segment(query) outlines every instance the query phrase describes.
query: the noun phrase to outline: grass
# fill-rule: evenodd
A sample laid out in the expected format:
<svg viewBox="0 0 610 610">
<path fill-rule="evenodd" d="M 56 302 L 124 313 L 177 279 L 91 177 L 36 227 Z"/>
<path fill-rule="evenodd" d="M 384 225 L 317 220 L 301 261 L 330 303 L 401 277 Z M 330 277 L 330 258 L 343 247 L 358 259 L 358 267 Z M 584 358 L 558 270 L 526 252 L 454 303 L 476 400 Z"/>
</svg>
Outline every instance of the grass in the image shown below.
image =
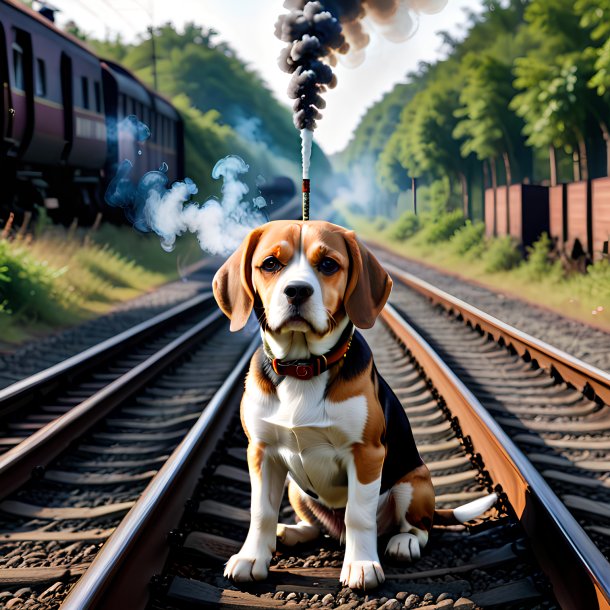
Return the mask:
<svg viewBox="0 0 610 610">
<path fill-rule="evenodd" d="M 135 297 L 177 277 L 180 268 L 199 260 L 203 254 L 193 236 L 183 236 L 174 252 L 168 254 L 161 249 L 158 238 L 153 235 L 142 235 L 127 227 L 103 226 L 95 233 L 46 225 L 42 229 L 36 226 L 33 233 L 22 238 L 17 236 L 0 239 L 0 337 L 5 344 L 18 343 L 108 312 L 119 303 Z"/>
<path fill-rule="evenodd" d="M 344 200 L 338 204 L 347 222 L 361 237 L 404 256 L 483 284 L 496 291 L 530 301 L 590 324 L 610 330 L 610 261 L 604 260 L 589 266 L 586 273 L 566 272 L 551 248 L 551 240 L 545 235 L 529 249 L 525 260 L 514 241 L 507 237 L 490 239 L 484 238 L 484 224 L 460 220 L 455 212 L 446 213 L 444 217 L 431 222 L 424 214 L 415 231 L 411 229 L 416 223 L 412 220 L 406 221 L 402 216 L 394 222 L 384 222 L 351 213 Z"/>
</svg>

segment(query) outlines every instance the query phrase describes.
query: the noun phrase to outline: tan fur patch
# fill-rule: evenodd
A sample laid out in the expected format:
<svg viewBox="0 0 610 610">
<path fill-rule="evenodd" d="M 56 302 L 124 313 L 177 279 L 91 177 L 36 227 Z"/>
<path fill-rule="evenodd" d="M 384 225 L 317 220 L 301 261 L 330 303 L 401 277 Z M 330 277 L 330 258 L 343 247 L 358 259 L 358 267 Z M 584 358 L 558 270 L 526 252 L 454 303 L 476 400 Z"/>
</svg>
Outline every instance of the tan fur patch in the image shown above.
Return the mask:
<svg viewBox="0 0 610 610">
<path fill-rule="evenodd" d="M 315 517 L 307 505 L 307 501 L 299 487 L 292 481 L 290 481 L 288 487 L 288 497 L 290 504 L 295 512 L 300 521 L 304 521 L 312 524 L 316 522 Z"/>
<path fill-rule="evenodd" d="M 413 489 L 413 496 L 407 512 L 406 519 L 413 526 L 426 531 L 431 530 L 434 513 L 435 501 L 435 494 L 428 468 L 423 464 L 401 478 L 397 483 L 410 483 Z"/>
<path fill-rule="evenodd" d="M 247 459 L 250 470 L 256 474 L 260 478 L 261 476 L 262 464 L 265 452 L 266 444 L 260 442 L 256 443 L 250 442 L 247 451 Z"/>
</svg>

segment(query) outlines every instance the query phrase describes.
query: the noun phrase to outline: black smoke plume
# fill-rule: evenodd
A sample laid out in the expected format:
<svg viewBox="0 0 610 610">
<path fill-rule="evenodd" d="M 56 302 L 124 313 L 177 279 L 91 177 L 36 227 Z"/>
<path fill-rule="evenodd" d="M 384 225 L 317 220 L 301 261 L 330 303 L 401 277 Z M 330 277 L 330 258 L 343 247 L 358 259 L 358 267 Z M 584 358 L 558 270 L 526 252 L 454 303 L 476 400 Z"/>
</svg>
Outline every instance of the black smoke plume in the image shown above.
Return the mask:
<svg viewBox="0 0 610 610">
<path fill-rule="evenodd" d="M 416 31 L 418 15 L 422 13 L 436 13 L 446 6 L 447 0 L 286 0 L 283 6 L 291 11 L 278 17 L 275 30 L 276 36 L 287 44 L 279 58 L 280 68 L 293 75 L 288 90 L 289 97 L 295 100 L 293 120 L 297 129 L 313 131 L 325 105 L 322 95 L 327 89 L 336 86 L 336 78 L 332 70 L 338 54 L 346 57 L 348 65 L 356 66 L 363 61 L 365 48 L 370 41 L 369 26 L 393 42 L 400 42 L 409 38 Z"/>
</svg>

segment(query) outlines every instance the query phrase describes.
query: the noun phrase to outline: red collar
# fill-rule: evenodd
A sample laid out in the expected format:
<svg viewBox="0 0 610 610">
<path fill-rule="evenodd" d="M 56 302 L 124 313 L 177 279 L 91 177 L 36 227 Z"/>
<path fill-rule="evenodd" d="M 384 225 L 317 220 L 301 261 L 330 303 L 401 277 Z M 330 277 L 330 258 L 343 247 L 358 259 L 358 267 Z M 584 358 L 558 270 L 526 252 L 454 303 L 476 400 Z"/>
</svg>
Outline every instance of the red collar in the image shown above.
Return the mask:
<svg viewBox="0 0 610 610">
<path fill-rule="evenodd" d="M 352 341 L 352 325 L 350 324 L 344 331 L 335 347 L 324 355 L 314 356 L 307 359 L 284 362 L 278 359 L 269 356 L 269 351 L 265 344 L 265 352 L 270 362 L 275 373 L 280 376 L 288 376 L 297 378 L 303 380 L 308 380 L 323 373 L 346 356 Z"/>
</svg>

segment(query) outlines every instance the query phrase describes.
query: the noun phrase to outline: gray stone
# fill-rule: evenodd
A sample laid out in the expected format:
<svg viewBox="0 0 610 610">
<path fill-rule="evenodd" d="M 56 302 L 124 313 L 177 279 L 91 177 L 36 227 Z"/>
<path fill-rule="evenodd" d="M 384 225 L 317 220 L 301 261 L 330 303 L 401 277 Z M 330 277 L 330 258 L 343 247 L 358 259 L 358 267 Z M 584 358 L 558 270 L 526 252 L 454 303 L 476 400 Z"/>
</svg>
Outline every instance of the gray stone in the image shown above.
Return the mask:
<svg viewBox="0 0 610 610">
<path fill-rule="evenodd" d="M 329 593 L 324 596 L 321 601 L 324 606 L 325 606 L 333 604 L 335 600 L 333 595 Z"/>
</svg>

